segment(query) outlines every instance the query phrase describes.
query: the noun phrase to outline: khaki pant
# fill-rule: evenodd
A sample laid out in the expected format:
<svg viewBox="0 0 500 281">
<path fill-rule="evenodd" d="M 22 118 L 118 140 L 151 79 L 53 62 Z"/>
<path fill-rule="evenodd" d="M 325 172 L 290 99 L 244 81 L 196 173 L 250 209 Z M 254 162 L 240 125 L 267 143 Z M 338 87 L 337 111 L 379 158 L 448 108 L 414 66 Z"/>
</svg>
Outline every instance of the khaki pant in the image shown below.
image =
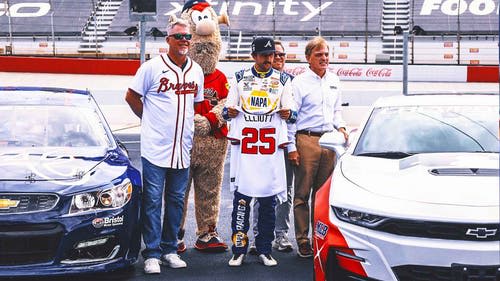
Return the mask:
<svg viewBox="0 0 500 281">
<path fill-rule="evenodd" d="M 316 192 L 328 178 L 331 174 L 333 170 L 335 162 L 335 154 L 333 151 L 319 147 L 319 136 L 310 136 L 302 134 L 296 134 L 296 145 L 300 159 L 299 166 L 295 166 L 295 186 L 293 206 L 294 210 L 295 233 L 298 246 L 306 242 L 310 242 L 309 237 L 309 226 L 312 225 L 313 209 L 310 211 L 309 200 L 312 194 L 312 205 L 314 209 L 315 196 Z"/>
</svg>

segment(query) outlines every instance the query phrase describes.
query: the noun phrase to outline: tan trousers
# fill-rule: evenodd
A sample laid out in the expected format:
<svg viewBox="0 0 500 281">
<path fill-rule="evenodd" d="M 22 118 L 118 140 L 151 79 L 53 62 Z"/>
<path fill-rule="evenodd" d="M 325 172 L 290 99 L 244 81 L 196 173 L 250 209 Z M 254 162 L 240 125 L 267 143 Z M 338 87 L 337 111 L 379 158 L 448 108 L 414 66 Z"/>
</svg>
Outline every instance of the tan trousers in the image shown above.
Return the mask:
<svg viewBox="0 0 500 281">
<path fill-rule="evenodd" d="M 300 159 L 299 166 L 295 167 L 295 187 L 293 204 L 294 212 L 295 233 L 298 246 L 306 242 L 310 242 L 309 237 L 309 226 L 312 225 L 313 211 L 309 204 L 309 200 L 312 194 L 312 205 L 314 208 L 315 196 L 316 192 L 328 178 L 331 174 L 334 168 L 335 154 L 333 151 L 319 147 L 319 137 L 315 136 L 310 136 L 302 134 L 296 134 L 296 145 Z"/>
</svg>

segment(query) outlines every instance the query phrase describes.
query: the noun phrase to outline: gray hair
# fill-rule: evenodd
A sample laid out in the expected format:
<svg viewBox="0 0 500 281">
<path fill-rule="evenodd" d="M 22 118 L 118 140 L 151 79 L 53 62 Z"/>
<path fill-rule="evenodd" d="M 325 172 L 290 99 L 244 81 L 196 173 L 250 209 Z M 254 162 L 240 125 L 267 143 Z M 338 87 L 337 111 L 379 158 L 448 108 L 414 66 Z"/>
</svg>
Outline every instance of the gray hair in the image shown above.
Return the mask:
<svg viewBox="0 0 500 281">
<path fill-rule="evenodd" d="M 318 36 L 316 37 L 315 37 L 308 42 L 305 48 L 305 53 L 306 57 L 310 56 L 312 52 L 316 47 L 321 46 L 326 46 L 329 50 L 329 47 L 327 41 L 322 37 Z"/>
<path fill-rule="evenodd" d="M 180 26 L 186 27 L 190 30 L 190 26 L 189 22 L 181 18 L 178 18 L 174 15 L 169 18 L 169 22 L 167 26 L 167 35 L 172 35 L 172 30 L 173 30 L 175 26 L 179 25 Z"/>
</svg>

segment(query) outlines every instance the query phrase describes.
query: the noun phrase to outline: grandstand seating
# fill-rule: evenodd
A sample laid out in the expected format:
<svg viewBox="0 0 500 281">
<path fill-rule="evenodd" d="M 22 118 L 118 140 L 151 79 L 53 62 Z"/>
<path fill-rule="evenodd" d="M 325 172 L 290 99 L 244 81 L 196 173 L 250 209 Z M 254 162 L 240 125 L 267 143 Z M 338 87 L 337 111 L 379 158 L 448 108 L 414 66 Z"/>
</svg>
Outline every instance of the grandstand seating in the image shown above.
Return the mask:
<svg viewBox="0 0 500 281">
<path fill-rule="evenodd" d="M 381 35 L 382 9 L 384 0 L 345 0 L 327 1 L 323 0 L 297 1 L 281 1 L 275 0 L 276 7 L 274 17 L 270 8 L 274 0 L 255 0 L 253 1 L 216 1 L 214 7 L 218 12 L 226 6 L 231 20 L 231 30 L 247 33 L 259 33 L 299 35 L 313 35 L 317 33 L 317 28 L 321 28 L 322 35 L 359 35 L 367 32 L 373 35 Z M 428 34 L 455 34 L 458 30 L 458 21 L 460 21 L 460 32 L 464 34 L 498 34 L 498 0 L 481 0 L 492 4 L 495 9 L 491 12 L 481 5 L 479 9 L 471 4 L 479 0 L 473 0 L 461 1 L 469 4 L 460 16 L 444 14 L 443 7 L 438 5 L 428 11 L 429 15 L 425 14 L 424 3 L 427 0 L 408 0 L 412 11 L 410 21 L 414 25 L 418 25 Z M 101 0 L 51 0 L 56 35 L 67 35 L 80 33 L 91 16 L 93 10 Z M 34 35 L 50 34 L 51 30 L 50 12 L 38 17 L 26 17 L 12 16 L 11 21 L 13 35 Z M 184 0 L 175 1 L 158 1 L 158 22 L 147 22 L 147 30 L 154 27 L 164 31 L 168 15 L 172 13 L 179 15 Z M 117 13 L 108 31 L 108 35 L 124 35 L 123 31 L 127 28 L 137 24 L 129 19 L 129 1 L 124 0 Z M 7 27 L 9 23 L 2 3 L 0 7 L 0 26 Z M 10 7 L 15 9 L 27 1 L 21 0 L 9 0 Z M 30 13 L 37 8 L 27 6 L 15 10 L 20 13 Z M 320 6 L 320 2 L 324 8 L 320 15 L 312 11 Z M 8 32 L 8 28 L 1 28 L 0 35 L 5 36 Z M 478 9 L 487 14 L 479 15 L 471 13 Z M 453 0 L 443 0 L 441 6 Z M 295 3 L 284 7 L 285 2 Z M 222 32 L 227 31 L 223 27 Z"/>
<path fill-rule="evenodd" d="M 352 63 L 375 62 L 378 55 L 386 54 L 400 63 L 402 40 L 391 35 L 394 25 L 401 25 L 404 30 L 410 30 L 417 25 L 419 34 L 414 41 L 412 57 L 428 55 L 437 59 L 438 63 L 457 63 L 460 56 L 460 63 L 498 63 L 498 48 L 494 48 L 498 41 L 498 0 L 465 0 L 466 7 L 461 7 L 463 13 L 459 16 L 450 14 L 450 10 L 459 8 L 449 4 L 454 0 L 433 1 L 423 0 L 311 0 L 307 1 L 273 0 L 234 1 L 222 0 L 212 1 L 215 10 L 219 13 L 227 8 L 231 23 L 231 27 L 220 26 L 225 43 L 223 47 L 224 55 L 221 59 L 240 59 L 249 58 L 249 42 L 253 36 L 262 35 L 273 36 L 289 43 L 289 60 L 304 61 L 303 50 L 305 42 L 313 36 L 320 34 L 327 38 L 334 50 L 334 61 Z M 41 16 L 33 17 L 21 17 L 20 13 L 36 13 L 37 7 L 20 7 L 27 2 L 23 0 L 9 0 L 12 15 L 10 23 L 13 37 L 22 43 L 14 54 L 25 53 L 18 50 L 35 48 L 37 54 L 72 53 L 82 52 L 83 44 L 99 46 L 97 49 L 88 48 L 88 52 L 108 54 L 120 53 L 130 57 L 138 52 L 137 37 L 126 35 L 124 31 L 128 28 L 137 26 L 137 22 L 129 20 L 129 0 L 112 0 L 121 3 L 116 13 L 104 15 L 113 18 L 108 27 L 97 27 L 92 23 L 101 2 L 110 0 L 57 0 L 47 1 L 40 5 L 52 5 L 52 9 Z M 178 16 L 185 0 L 162 1 L 158 0 L 157 22 L 147 22 L 145 30 L 149 31 L 154 28 L 165 31 L 168 16 L 173 13 Z M 0 49 L 7 50 L 3 38 L 9 37 L 9 19 L 6 14 L 4 1 L 0 6 Z M 151 55 L 165 51 L 164 41 L 155 39 L 148 33 L 148 40 L 153 48 Z M 50 51 L 51 19 L 58 46 L 63 50 Z M 428 59 L 419 57 L 410 61 L 416 63 L 427 63 Z M 459 51 L 457 39 L 464 37 L 463 48 Z M 441 52 L 432 52 L 432 47 L 445 49 Z M 452 48 L 444 47 L 446 42 L 454 42 Z M 72 40 L 83 42 L 75 48 Z M 274 16 L 271 8 L 274 2 L 276 6 Z M 408 3 L 398 6 L 393 4 L 397 2 Z M 316 11 L 319 6 L 323 7 L 320 14 Z M 481 6 L 475 2 L 487 3 Z M 364 48 L 368 43 L 368 51 Z M 398 9 L 408 9 L 402 12 Z M 458 32 L 462 37 L 456 36 Z"/>
</svg>

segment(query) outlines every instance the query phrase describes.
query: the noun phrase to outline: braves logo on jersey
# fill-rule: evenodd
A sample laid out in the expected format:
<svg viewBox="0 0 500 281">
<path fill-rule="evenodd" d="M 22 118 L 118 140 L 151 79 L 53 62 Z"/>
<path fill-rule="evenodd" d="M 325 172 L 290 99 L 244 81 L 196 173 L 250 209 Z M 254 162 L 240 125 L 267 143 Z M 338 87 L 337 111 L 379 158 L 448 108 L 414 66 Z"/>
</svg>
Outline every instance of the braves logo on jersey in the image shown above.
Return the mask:
<svg viewBox="0 0 500 281">
<path fill-rule="evenodd" d="M 181 95 L 192 94 L 196 95 L 198 91 L 198 85 L 195 81 L 190 82 L 178 83 L 171 83 L 169 79 L 165 77 L 164 77 L 160 79 L 160 84 L 157 89 L 157 93 L 164 92 L 171 90 L 176 90 L 173 92 L 177 95 Z"/>
<path fill-rule="evenodd" d="M 219 100 L 219 99 L 217 96 L 217 92 L 215 89 L 209 88 L 204 88 L 204 96 L 205 100 L 206 100 L 211 104 L 209 105 L 215 106 L 218 104 Z"/>
</svg>

